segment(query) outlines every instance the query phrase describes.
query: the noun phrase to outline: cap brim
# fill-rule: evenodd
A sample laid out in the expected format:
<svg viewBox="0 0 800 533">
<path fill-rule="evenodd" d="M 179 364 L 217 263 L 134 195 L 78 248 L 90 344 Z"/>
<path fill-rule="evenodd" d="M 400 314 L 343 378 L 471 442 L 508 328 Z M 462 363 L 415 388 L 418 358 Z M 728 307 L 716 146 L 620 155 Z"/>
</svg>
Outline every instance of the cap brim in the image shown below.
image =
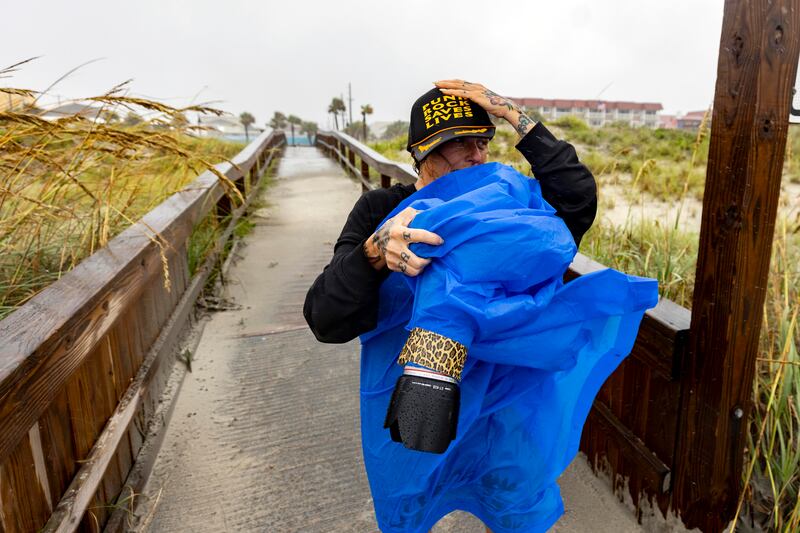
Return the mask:
<svg viewBox="0 0 800 533">
<path fill-rule="evenodd" d="M 443 130 L 435 134 L 421 142 L 411 147 L 411 151 L 412 155 L 417 162 L 420 162 L 437 148 L 446 142 L 456 138 L 469 137 L 477 137 L 491 139 L 495 134 L 495 126 L 473 126 L 457 127 Z"/>
</svg>

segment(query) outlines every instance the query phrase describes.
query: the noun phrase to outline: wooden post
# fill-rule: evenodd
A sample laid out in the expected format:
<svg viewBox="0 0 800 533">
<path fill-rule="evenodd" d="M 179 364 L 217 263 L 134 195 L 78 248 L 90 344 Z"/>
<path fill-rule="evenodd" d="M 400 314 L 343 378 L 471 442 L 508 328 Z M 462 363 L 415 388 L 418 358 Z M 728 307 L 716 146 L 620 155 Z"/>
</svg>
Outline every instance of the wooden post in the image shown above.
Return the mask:
<svg viewBox="0 0 800 533">
<path fill-rule="evenodd" d="M 369 166 L 367 162 L 363 159 L 361 159 L 361 165 L 362 187 L 362 192 L 366 192 L 368 189 L 365 182 L 369 182 L 370 178 L 369 171 Z"/>
<path fill-rule="evenodd" d="M 381 174 L 381 187 L 385 188 L 389 188 L 391 185 L 391 180 L 390 176 Z"/>
<path fill-rule="evenodd" d="M 350 164 L 350 168 L 355 168 L 355 153 L 353 149 L 351 149 L 353 148 L 348 146 L 348 160 Z"/>
<path fill-rule="evenodd" d="M 734 514 L 740 490 L 744 448 L 747 438 L 752 388 L 785 149 L 791 95 L 797 69 L 800 40 L 800 0 L 726 0 L 724 11 L 700 238 L 689 346 L 675 465 L 674 505 L 688 527 L 699 527 L 704 531 L 722 531 Z"/>
</svg>

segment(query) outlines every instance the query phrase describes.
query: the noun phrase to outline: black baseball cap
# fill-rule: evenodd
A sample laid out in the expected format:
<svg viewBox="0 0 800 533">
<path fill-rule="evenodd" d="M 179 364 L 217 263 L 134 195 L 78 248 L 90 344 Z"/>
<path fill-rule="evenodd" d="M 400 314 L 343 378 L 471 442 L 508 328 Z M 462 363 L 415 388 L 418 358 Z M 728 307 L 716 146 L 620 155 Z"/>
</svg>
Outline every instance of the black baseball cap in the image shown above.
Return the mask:
<svg viewBox="0 0 800 533">
<path fill-rule="evenodd" d="M 480 137 L 490 139 L 495 135 L 495 127 L 484 109 L 470 100 L 462 97 L 443 94 L 437 87 L 422 95 L 412 106 L 407 149 L 418 163 L 426 157 L 437 147 L 454 138 L 467 137 Z"/>
</svg>

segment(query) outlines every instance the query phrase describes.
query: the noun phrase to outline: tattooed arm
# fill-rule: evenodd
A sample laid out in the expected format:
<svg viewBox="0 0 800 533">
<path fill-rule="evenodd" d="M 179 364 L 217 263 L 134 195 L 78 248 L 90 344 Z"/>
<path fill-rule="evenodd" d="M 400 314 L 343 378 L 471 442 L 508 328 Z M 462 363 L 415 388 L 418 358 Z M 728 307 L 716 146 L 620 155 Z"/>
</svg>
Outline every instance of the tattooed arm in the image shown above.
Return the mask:
<svg viewBox="0 0 800 533">
<path fill-rule="evenodd" d="M 509 122 L 520 137 L 524 137 L 537 123 L 524 114 L 518 105 L 511 100 L 496 93 L 477 83 L 473 83 L 462 80 L 443 80 L 434 83 L 444 94 L 465 97 L 484 108 L 488 113 Z"/>
</svg>

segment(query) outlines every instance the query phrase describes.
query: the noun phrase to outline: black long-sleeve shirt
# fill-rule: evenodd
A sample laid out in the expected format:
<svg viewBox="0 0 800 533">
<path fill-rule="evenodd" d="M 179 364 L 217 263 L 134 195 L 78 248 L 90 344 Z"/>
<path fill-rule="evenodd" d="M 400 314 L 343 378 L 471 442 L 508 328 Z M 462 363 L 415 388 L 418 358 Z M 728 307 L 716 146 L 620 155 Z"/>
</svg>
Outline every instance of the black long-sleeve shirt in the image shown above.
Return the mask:
<svg viewBox="0 0 800 533">
<path fill-rule="evenodd" d="M 362 195 L 353 208 L 335 245 L 333 258 L 317 278 L 307 293 L 303 311 L 306 320 L 318 340 L 327 343 L 343 343 L 375 328 L 377 324 L 379 287 L 390 272 L 386 267 L 379 271 L 372 267 L 363 253 L 363 245 L 388 214 L 403 200 L 416 191 L 415 185 L 395 185 L 389 188 L 372 190 Z M 557 210 L 557 215 L 565 221 L 577 244 L 593 222 L 597 207 L 596 184 L 591 172 L 580 162 L 574 149 L 569 143 L 557 139 L 539 122 L 519 142 L 516 147 L 529 162 L 534 176 L 540 183 L 544 199 Z"/>
</svg>

